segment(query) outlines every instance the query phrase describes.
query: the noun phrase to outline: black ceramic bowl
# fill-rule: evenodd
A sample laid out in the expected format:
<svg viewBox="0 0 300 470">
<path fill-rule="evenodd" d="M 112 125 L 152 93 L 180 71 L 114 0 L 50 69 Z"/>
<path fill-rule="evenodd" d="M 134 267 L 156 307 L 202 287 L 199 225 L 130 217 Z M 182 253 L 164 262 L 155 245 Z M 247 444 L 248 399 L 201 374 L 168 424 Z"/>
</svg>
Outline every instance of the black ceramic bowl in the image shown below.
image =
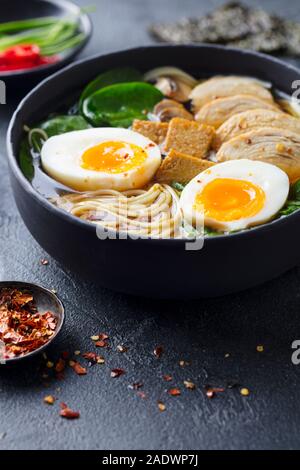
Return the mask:
<svg viewBox="0 0 300 470">
<path fill-rule="evenodd" d="M 300 78 L 299 70 L 269 56 L 216 46 L 154 46 L 123 51 L 78 62 L 44 81 L 23 100 L 12 119 L 8 133 L 8 151 L 11 180 L 16 203 L 28 229 L 45 250 L 65 266 L 97 281 L 103 286 L 127 293 L 164 298 L 197 298 L 222 295 L 254 286 L 277 276 L 298 264 L 300 256 L 299 246 L 300 232 L 300 211 L 260 227 L 239 233 L 206 239 L 202 250 L 186 251 L 184 240 L 132 239 L 114 239 L 98 240 L 94 226 L 71 216 L 58 209 L 35 191 L 20 170 L 18 163 L 18 152 L 24 124 L 34 123 L 54 110 L 66 96 L 67 92 L 71 95 L 81 88 L 100 72 L 118 66 L 134 66 L 142 71 L 164 65 L 175 65 L 197 75 L 231 74 L 248 75 L 272 82 L 276 88 L 290 94 L 292 82 Z"/>
<path fill-rule="evenodd" d="M 90 39 L 92 32 L 92 25 L 88 15 L 80 10 L 78 6 L 72 2 L 67 0 L 11 0 L 1 2 L 0 21 L 3 22 L 15 21 L 27 19 L 53 16 L 60 18 L 60 17 L 79 16 L 79 32 L 85 33 L 85 38 L 83 42 L 76 46 L 66 51 L 60 55 L 60 60 L 54 64 L 44 65 L 32 69 L 3 72 L 0 73 L 0 79 L 4 80 L 6 84 L 22 86 L 33 84 L 68 64 L 80 52 Z"/>
</svg>

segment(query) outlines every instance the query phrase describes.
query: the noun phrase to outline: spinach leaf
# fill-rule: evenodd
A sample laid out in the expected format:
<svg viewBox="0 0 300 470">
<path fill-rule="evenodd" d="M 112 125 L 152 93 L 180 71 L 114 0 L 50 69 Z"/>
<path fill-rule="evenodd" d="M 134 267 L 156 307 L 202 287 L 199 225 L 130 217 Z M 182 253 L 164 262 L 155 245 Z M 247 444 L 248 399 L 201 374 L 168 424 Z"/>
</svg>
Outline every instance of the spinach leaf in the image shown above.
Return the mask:
<svg viewBox="0 0 300 470">
<path fill-rule="evenodd" d="M 62 115 L 63 116 L 58 116 L 50 119 L 41 123 L 39 127 L 45 131 L 48 137 L 66 133 L 71 131 L 87 129 L 91 127 L 82 116 L 78 116 Z"/>
<path fill-rule="evenodd" d="M 135 119 L 147 120 L 147 115 L 153 108 L 163 97 L 162 93 L 153 86 L 147 83 L 139 82 L 131 82 L 111 85 L 98 91 L 84 100 L 83 107 L 83 114 L 85 118 L 95 126 L 99 126 L 108 125 L 114 127 L 129 127 Z"/>
<path fill-rule="evenodd" d="M 300 201 L 300 180 L 298 180 L 291 186 L 290 195 L 290 199 L 293 200 Z"/>
<path fill-rule="evenodd" d="M 279 215 L 289 215 L 296 211 L 300 209 L 300 180 L 297 180 L 291 187 L 290 192 L 289 199 L 281 210 L 280 209 Z"/>
<path fill-rule="evenodd" d="M 31 182 L 34 176 L 34 168 L 32 160 L 32 157 L 29 144 L 27 140 L 28 139 L 23 139 L 20 146 L 19 158 L 19 162 L 21 170 L 26 178 Z"/>
<path fill-rule="evenodd" d="M 80 109 L 82 109 L 82 106 L 85 99 L 93 94 L 97 91 L 107 86 L 119 83 L 133 82 L 137 82 L 142 81 L 142 75 L 136 70 L 132 68 L 128 67 L 118 68 L 107 71 L 101 74 L 95 79 L 87 85 L 82 94 L 80 98 Z"/>
</svg>

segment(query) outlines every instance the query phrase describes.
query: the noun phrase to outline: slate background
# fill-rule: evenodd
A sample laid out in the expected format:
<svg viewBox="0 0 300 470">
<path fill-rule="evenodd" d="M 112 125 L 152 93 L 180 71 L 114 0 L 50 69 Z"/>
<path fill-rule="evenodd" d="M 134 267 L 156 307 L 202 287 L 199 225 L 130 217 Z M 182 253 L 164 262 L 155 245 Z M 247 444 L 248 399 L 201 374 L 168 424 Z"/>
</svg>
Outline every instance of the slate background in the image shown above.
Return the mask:
<svg viewBox="0 0 300 470">
<path fill-rule="evenodd" d="M 49 351 L 49 356 L 55 359 L 61 350 L 92 350 L 90 336 L 102 330 L 110 334 L 112 348 L 105 353 L 106 365 L 90 368 L 86 377 L 78 377 L 69 369 L 63 382 L 51 381 L 47 388 L 39 376 L 39 359 L 17 367 L 0 369 L 0 449 L 228 449 L 299 448 L 300 408 L 300 369 L 291 363 L 291 342 L 300 337 L 300 272 L 298 268 L 259 288 L 224 298 L 194 302 L 169 302 L 140 299 L 96 288 L 93 282 L 85 283 L 51 259 L 49 266 L 41 266 L 39 260 L 47 256 L 28 233 L 16 209 L 9 184 L 5 148 L 5 135 L 10 116 L 17 103 L 16 94 L 8 88 L 8 104 L 0 108 L 0 278 L 33 281 L 57 290 L 66 307 L 67 320 L 62 336 L 55 347 Z M 187 0 L 102 0 L 98 1 L 80 0 L 81 5 L 97 4 L 97 11 L 92 16 L 95 28 L 93 39 L 82 56 L 152 43 L 145 28 L 153 21 L 177 19 L 184 15 L 192 16 L 205 12 L 222 2 Z M 300 20 L 300 9 L 298 0 L 286 2 L 270 0 L 247 2 Z M 231 380 L 250 388 L 251 394 L 248 398 L 240 396 L 239 389 L 229 390 L 209 401 L 202 391 L 205 384 L 222 385 Z M 58 402 L 52 407 L 43 404 L 43 397 L 50 393 L 81 412 L 81 419 L 71 422 L 60 419 Z M 165 391 L 168 385 L 160 377 L 167 373 L 174 375 L 174 383 L 182 388 L 182 396 L 175 398 L 168 396 Z M 127 386 L 134 381 L 144 381 L 145 401 Z M 126 375 L 117 379 L 110 378 L 110 369 L 114 367 L 124 367 Z M 189 378 L 198 385 L 195 391 L 184 390 L 181 382 Z M 154 358 L 152 351 L 159 344 L 164 345 L 164 353 L 160 361 Z M 117 353 L 115 348 L 122 342 L 130 348 L 126 354 Z M 167 411 L 160 414 L 156 403 L 159 398 L 166 403 Z M 180 358 L 191 362 L 190 366 L 181 369 L 178 364 Z M 255 347 L 263 343 L 265 351 L 259 354 Z M 188 273 L 177 273 L 183 276 L 188 283 Z"/>
</svg>

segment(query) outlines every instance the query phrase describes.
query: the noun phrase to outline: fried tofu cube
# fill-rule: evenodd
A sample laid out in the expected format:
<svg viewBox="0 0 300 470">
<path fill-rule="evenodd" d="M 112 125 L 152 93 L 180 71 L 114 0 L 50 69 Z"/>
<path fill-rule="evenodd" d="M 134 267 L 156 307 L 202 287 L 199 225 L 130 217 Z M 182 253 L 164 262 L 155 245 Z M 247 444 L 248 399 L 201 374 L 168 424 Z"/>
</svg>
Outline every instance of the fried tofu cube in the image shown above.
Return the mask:
<svg viewBox="0 0 300 470">
<path fill-rule="evenodd" d="M 165 140 L 167 133 L 169 125 L 168 123 L 139 120 L 135 119 L 133 123 L 132 130 L 141 134 L 148 138 L 158 145 L 162 144 Z"/>
<path fill-rule="evenodd" d="M 166 138 L 165 149 L 167 151 L 173 149 L 191 156 L 198 158 L 205 158 L 210 147 L 215 133 L 214 128 L 192 121 L 180 118 L 173 118 L 170 122 Z"/>
<path fill-rule="evenodd" d="M 166 183 L 170 184 L 175 181 L 182 183 L 186 183 L 188 182 L 200 173 L 216 164 L 207 160 L 196 158 L 177 151 L 173 149 L 171 149 L 168 155 L 163 161 L 156 174 L 156 180 L 161 183 Z"/>
</svg>

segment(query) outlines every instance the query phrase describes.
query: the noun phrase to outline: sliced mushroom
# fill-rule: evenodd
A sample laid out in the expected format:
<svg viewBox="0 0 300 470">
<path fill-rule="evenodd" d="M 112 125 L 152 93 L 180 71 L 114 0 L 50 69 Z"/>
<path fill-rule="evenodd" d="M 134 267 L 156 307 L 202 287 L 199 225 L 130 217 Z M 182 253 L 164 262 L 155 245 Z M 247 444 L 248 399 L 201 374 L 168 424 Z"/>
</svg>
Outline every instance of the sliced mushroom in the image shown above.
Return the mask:
<svg viewBox="0 0 300 470">
<path fill-rule="evenodd" d="M 239 94 L 245 94 L 252 95 L 269 103 L 274 102 L 271 92 L 262 85 L 262 83 L 257 80 L 251 78 L 235 76 L 228 76 L 226 77 L 214 77 L 200 84 L 193 89 L 190 95 L 190 99 L 192 100 L 192 108 L 195 113 L 199 111 L 201 107 L 211 101 L 219 98 L 223 98 Z"/>
<path fill-rule="evenodd" d="M 154 108 L 153 113 L 161 122 L 168 122 L 175 117 L 179 117 L 190 120 L 194 120 L 194 116 L 186 110 L 182 104 L 170 99 L 164 99 L 157 104 Z"/>
<path fill-rule="evenodd" d="M 167 97 L 171 98 L 180 102 L 184 102 L 188 101 L 192 89 L 196 86 L 198 82 L 191 76 L 179 69 L 174 67 L 161 67 L 152 70 L 145 74 L 144 78 L 146 81 L 150 81 Z"/>
<path fill-rule="evenodd" d="M 287 173 L 292 183 L 300 178 L 300 134 L 289 130 L 278 128 L 263 128 L 251 131 L 236 137 L 223 144 L 217 154 L 217 160 L 222 162 L 230 160 L 243 159 L 258 160 L 273 164 L 279 167 Z"/>
</svg>

